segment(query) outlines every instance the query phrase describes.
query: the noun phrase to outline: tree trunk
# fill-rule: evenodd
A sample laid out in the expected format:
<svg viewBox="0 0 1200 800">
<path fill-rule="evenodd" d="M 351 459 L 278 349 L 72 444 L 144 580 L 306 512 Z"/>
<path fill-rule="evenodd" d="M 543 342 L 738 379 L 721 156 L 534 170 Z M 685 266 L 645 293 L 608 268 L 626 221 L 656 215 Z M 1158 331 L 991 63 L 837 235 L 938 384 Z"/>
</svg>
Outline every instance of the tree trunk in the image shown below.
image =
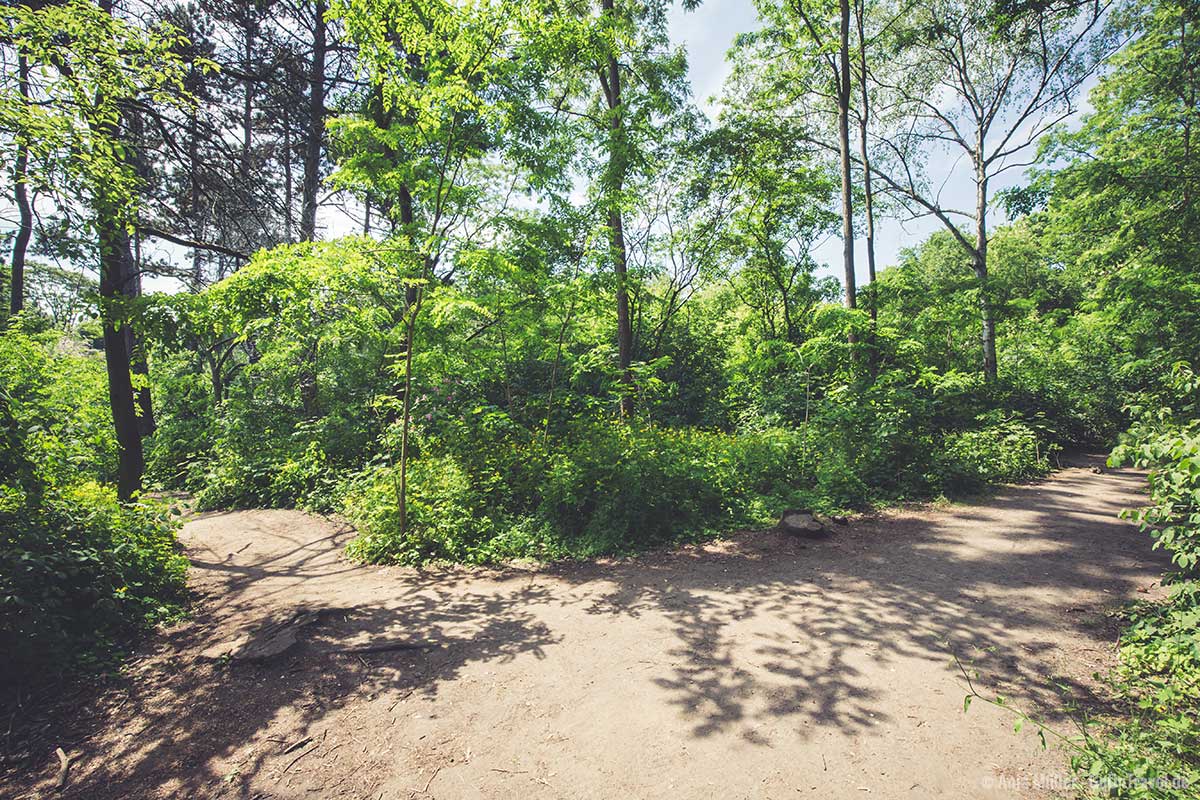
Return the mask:
<svg viewBox="0 0 1200 800">
<path fill-rule="evenodd" d="M 11 293 L 10 312 L 16 314 L 23 310 L 25 293 L 24 280 L 26 253 L 32 236 L 33 224 L 32 210 L 28 195 L 27 179 L 28 167 L 28 147 L 23 136 L 17 136 L 17 151 L 13 169 L 14 199 L 18 214 L 18 225 L 12 248 L 11 267 Z M 28 103 L 30 95 L 29 84 L 29 68 L 27 60 L 23 54 L 18 53 L 18 89 L 24 103 Z"/>
<path fill-rule="evenodd" d="M 305 241 L 315 240 L 316 230 L 317 196 L 320 180 L 320 164 L 324 139 L 326 43 L 326 0 L 317 0 L 315 7 L 313 50 L 309 83 L 309 119 L 303 166 L 301 227 L 300 238 Z"/>
<path fill-rule="evenodd" d="M 209 354 L 207 358 L 209 366 L 213 398 L 213 404 L 214 410 L 219 409 L 224 399 L 224 383 L 221 372 L 221 362 L 214 352 Z"/>
<path fill-rule="evenodd" d="M 102 201 L 97 209 L 96 220 L 99 238 L 100 258 L 100 279 L 99 284 L 104 345 L 110 404 L 118 446 L 118 498 L 127 502 L 140 490 L 144 468 L 144 455 L 132 381 L 131 358 L 128 329 L 115 314 L 115 307 L 125 296 L 125 285 L 131 278 L 132 260 L 127 229 L 110 202 Z"/>
<path fill-rule="evenodd" d="M 988 238 L 986 213 L 988 197 L 988 180 L 983 165 L 979 164 L 976 169 L 976 242 L 973 257 L 973 268 L 979 284 L 979 302 L 981 314 L 981 340 L 983 355 L 983 367 L 985 378 L 989 381 L 996 381 L 998 373 L 995 340 L 995 327 L 994 312 L 989 285 L 987 260 Z M 981 145 L 978 152 L 983 152 Z"/>
<path fill-rule="evenodd" d="M 205 233 L 201 204 L 198 112 L 193 108 L 189 117 L 189 199 L 193 239 L 198 242 L 204 241 Z M 193 292 L 200 292 L 205 284 L 204 261 L 203 251 L 199 248 L 192 248 L 192 272 Z"/>
<path fill-rule="evenodd" d="M 840 0 L 838 88 L 838 126 L 841 179 L 842 230 L 843 242 L 843 262 L 845 281 L 845 306 L 851 310 L 857 307 L 854 255 L 853 208 L 851 170 L 851 157 L 849 133 L 849 112 L 851 92 L 849 57 L 850 0 Z"/>
<path fill-rule="evenodd" d="M 860 113 L 859 120 L 860 152 L 863 166 L 865 233 L 865 244 L 867 259 L 869 286 L 867 301 L 870 316 L 873 323 L 877 318 L 877 299 L 875 293 L 876 268 L 874 239 L 873 192 L 868 142 L 870 107 L 867 82 L 868 78 L 865 37 L 864 5 L 866 0 L 858 0 L 856 14 L 860 75 Z"/>
<path fill-rule="evenodd" d="M 292 169 L 291 118 L 288 105 L 283 103 L 283 142 L 281 163 L 284 171 L 284 193 L 285 235 L 286 241 L 290 243 L 294 241 L 294 183 Z"/>
<path fill-rule="evenodd" d="M 153 434 L 156 428 L 149 379 L 148 363 L 143 339 L 128 325 L 124 325 L 122 329 L 125 339 L 132 374 L 137 375 L 142 384 L 135 392 L 138 415 L 138 426 L 140 435 L 145 437 Z M 125 298 L 133 300 L 141 296 L 140 246 L 137 250 L 138 255 L 131 255 L 126 263 L 129 265 L 120 289 Z"/>
<path fill-rule="evenodd" d="M 132 382 L 131 358 L 127 328 L 117 307 L 123 301 L 126 284 L 133 275 L 133 263 L 124 204 L 117 199 L 103 196 L 104 187 L 98 187 L 100 194 L 95 200 L 94 208 L 99 250 L 99 296 L 110 404 L 118 447 L 118 499 L 129 502 L 140 490 L 144 471 L 144 456 Z M 110 121 L 96 123 L 101 134 L 115 141 L 119 135 L 119 125 Z M 113 0 L 101 0 L 100 7 L 107 13 L 112 13 Z"/>
<path fill-rule="evenodd" d="M 629 306 L 626 242 L 624 236 L 621 203 L 627 156 L 623 139 L 622 103 L 619 66 L 615 54 L 610 54 L 602 78 L 602 85 L 610 114 L 609 126 L 610 130 L 606 192 L 609 209 L 609 222 L 614 270 L 617 280 L 616 296 L 617 314 L 618 364 L 623 390 L 620 402 L 620 410 L 623 417 L 630 417 L 634 409 L 632 363 L 633 337 Z M 601 0 L 602 14 L 612 17 L 615 13 L 614 0 Z"/>
<path fill-rule="evenodd" d="M 252 164 L 253 124 L 253 105 L 255 86 L 252 76 L 254 71 L 253 58 L 253 51 L 255 35 L 255 6 L 247 3 L 243 10 L 245 14 L 243 63 L 242 68 L 244 76 L 244 93 L 242 115 L 243 141 L 240 167 L 243 184 L 243 191 L 249 191 L 249 183 Z"/>
</svg>

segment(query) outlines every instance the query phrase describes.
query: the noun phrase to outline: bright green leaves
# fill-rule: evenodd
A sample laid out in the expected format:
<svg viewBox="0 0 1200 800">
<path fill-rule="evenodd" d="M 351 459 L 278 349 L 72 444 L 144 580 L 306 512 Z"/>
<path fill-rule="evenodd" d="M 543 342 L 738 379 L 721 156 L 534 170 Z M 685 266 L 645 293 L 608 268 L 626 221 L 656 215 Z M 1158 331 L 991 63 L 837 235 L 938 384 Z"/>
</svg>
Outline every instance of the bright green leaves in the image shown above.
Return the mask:
<svg viewBox="0 0 1200 800">
<path fill-rule="evenodd" d="M 187 102 L 181 88 L 188 68 L 178 54 L 185 43 L 177 30 L 161 24 L 145 30 L 130 24 L 85 0 L 71 0 L 46 5 L 35 11 L 26 6 L 5 5 L 0 11 L 0 33 L 31 65 L 31 100 L 23 99 L 12 81 L 0 86 L 0 128 L 22 138 L 29 148 L 31 181 L 55 192 L 68 204 L 82 194 L 120 209 L 127 222 L 131 220 L 139 181 L 131 169 L 118 130 L 126 103 L 180 104 Z M 202 69 L 212 68 L 208 62 L 197 62 Z"/>
</svg>

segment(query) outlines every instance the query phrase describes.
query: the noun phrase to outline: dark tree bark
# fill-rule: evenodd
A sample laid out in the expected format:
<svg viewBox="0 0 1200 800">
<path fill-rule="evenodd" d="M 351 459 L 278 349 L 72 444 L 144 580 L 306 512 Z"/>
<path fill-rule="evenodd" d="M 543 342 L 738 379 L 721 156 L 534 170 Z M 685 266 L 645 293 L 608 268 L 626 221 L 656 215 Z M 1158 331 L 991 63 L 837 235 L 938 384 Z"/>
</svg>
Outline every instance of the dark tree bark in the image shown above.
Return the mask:
<svg viewBox="0 0 1200 800">
<path fill-rule="evenodd" d="M 201 209 L 200 162 L 199 151 L 199 124 L 197 110 L 193 108 L 189 115 L 189 148 L 188 152 L 189 170 L 189 207 L 188 211 L 192 222 L 192 235 L 196 241 L 203 240 L 205 233 Z M 193 291 L 199 292 L 205 286 L 204 253 L 200 248 L 192 248 L 192 275 Z"/>
<path fill-rule="evenodd" d="M 850 0 L 840 0 L 839 43 L 838 66 L 837 70 L 838 128 L 841 182 L 843 261 L 845 285 L 845 306 L 853 310 L 857 306 L 854 252 L 853 208 L 849 127 L 851 88 L 849 41 L 850 17 Z"/>
<path fill-rule="evenodd" d="M 312 59 L 309 80 L 309 118 L 303 165 L 301 225 L 300 238 L 305 241 L 314 240 L 316 232 L 317 195 L 320 181 L 320 164 L 324 138 L 326 58 L 327 45 L 326 4 L 324 0 L 317 0 L 315 7 Z"/>
<path fill-rule="evenodd" d="M 125 287 L 132 280 L 133 264 L 128 233 L 117 209 L 107 201 L 98 204 L 96 215 L 100 253 L 100 291 L 103 335 L 110 404 L 118 445 L 118 497 L 127 502 L 141 489 L 144 464 L 142 437 L 132 381 L 132 362 L 128 326 L 123 323 L 117 307 L 125 297 Z"/>
<path fill-rule="evenodd" d="M 633 412 L 633 377 L 632 372 L 633 336 L 629 306 L 627 263 L 627 250 L 624 235 L 620 196 L 623 190 L 627 158 L 623 136 L 622 103 L 619 66 L 615 54 L 610 54 L 600 77 L 610 115 L 609 125 L 610 131 L 606 190 L 609 208 L 609 223 L 614 271 L 617 279 L 616 297 L 617 315 L 618 361 L 621 382 L 625 385 L 619 406 L 623 417 L 630 417 Z M 614 0 L 601 0 L 602 15 L 615 15 Z"/>
<path fill-rule="evenodd" d="M 254 45 L 256 30 L 255 5 L 248 3 L 243 7 L 244 19 L 242 66 L 244 89 L 242 116 L 243 139 L 241 157 L 241 176 L 244 188 L 248 188 L 252 165 L 253 127 L 253 103 L 255 95 L 254 66 Z"/>
<path fill-rule="evenodd" d="M 283 136 L 281 165 L 284 173 L 284 207 L 285 237 L 288 242 L 294 241 L 294 182 L 292 170 L 291 115 L 288 106 L 284 103 L 283 112 L 282 130 Z"/>
<path fill-rule="evenodd" d="M 118 499 L 129 502 L 141 490 L 144 468 L 144 455 L 132 377 L 131 338 L 122 307 L 127 291 L 127 284 L 134 279 L 135 269 L 124 205 L 119 199 L 105 196 L 100 186 L 93 207 L 99 250 L 99 296 L 110 404 L 118 447 Z M 107 121 L 96 124 L 98 131 L 106 138 L 115 140 L 120 136 L 118 123 Z M 101 0 L 100 6 L 107 13 L 113 13 L 113 0 Z"/>
<path fill-rule="evenodd" d="M 23 136 L 17 136 L 17 150 L 13 168 L 14 201 L 18 212 L 18 227 L 14 238 L 11 256 L 11 289 L 10 312 L 16 314 L 23 310 L 25 293 L 24 282 L 26 255 L 33 231 L 33 221 L 32 208 L 29 200 L 27 183 L 28 169 L 28 147 Z M 28 102 L 30 97 L 29 82 L 29 67 L 26 57 L 19 53 L 17 57 L 18 63 L 18 90 L 24 102 Z"/>
<path fill-rule="evenodd" d="M 863 166 L 863 173 L 865 232 L 865 246 L 869 279 L 868 308 L 872 321 L 877 320 L 877 299 L 875 295 L 876 266 L 872 176 L 871 172 L 868 139 L 870 119 L 870 100 L 868 92 L 868 71 L 866 51 L 864 8 L 865 0 L 858 0 L 856 8 L 856 21 L 858 45 L 860 102 L 859 125 L 860 153 Z"/>
<path fill-rule="evenodd" d="M 151 392 L 148 380 L 149 376 L 148 363 L 143 339 L 128 325 L 123 325 L 122 330 L 126 340 L 126 345 L 130 360 L 130 371 L 139 377 L 141 386 L 135 390 L 139 434 L 144 437 L 152 435 L 156 428 Z M 122 293 L 127 300 L 134 300 L 142 295 L 140 255 L 130 255 L 129 266 L 121 287 Z M 141 248 L 135 248 L 136 254 Z"/>
</svg>

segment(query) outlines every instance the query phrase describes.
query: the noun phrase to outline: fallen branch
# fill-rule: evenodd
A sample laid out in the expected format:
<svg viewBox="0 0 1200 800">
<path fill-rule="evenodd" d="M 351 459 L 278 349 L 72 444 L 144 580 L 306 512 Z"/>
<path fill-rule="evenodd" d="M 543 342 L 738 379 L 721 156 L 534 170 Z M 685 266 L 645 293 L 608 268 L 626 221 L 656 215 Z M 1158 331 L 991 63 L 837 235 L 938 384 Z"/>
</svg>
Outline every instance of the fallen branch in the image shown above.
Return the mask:
<svg viewBox="0 0 1200 800">
<path fill-rule="evenodd" d="M 432 642 L 412 642 L 401 641 L 376 644 L 335 648 L 325 651 L 326 654 L 333 654 L 360 655 L 396 651 L 419 650 L 436 648 L 439 644 Z"/>
<path fill-rule="evenodd" d="M 69 770 L 73 759 L 67 755 L 61 747 L 55 749 L 60 763 L 60 767 L 57 773 L 55 785 L 57 790 L 61 791 L 65 788 L 67 783 Z"/>
</svg>

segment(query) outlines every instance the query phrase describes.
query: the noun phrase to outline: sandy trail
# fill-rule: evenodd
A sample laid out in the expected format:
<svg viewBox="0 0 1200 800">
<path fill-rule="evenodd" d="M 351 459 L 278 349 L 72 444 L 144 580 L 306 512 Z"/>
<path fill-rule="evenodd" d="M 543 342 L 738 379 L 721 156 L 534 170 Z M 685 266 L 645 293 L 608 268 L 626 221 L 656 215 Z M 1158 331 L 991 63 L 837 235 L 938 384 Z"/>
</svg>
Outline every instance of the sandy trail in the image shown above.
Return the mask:
<svg viewBox="0 0 1200 800">
<path fill-rule="evenodd" d="M 1014 703 L 1055 720 L 1058 682 L 1085 700 L 1093 689 L 1089 675 L 1111 663 L 1115 629 L 1103 612 L 1152 588 L 1163 565 L 1142 534 L 1115 514 L 1141 501 L 1142 475 L 1076 468 L 970 505 L 890 512 L 840 527 L 830 540 L 804 542 L 768 532 L 636 559 L 566 565 L 542 570 L 403 569 L 355 566 L 340 556 L 350 532 L 333 522 L 295 512 L 267 511 L 205 514 L 186 525 L 183 537 L 193 561 L 192 584 L 201 595 L 195 618 L 160 637 L 120 682 L 79 710 L 68 742 L 77 758 L 65 796 L 85 798 L 197 797 L 280 798 L 993 798 L 1042 795 L 1063 775 L 1064 755 L 1042 750 L 1033 732 L 1013 733 L 1011 717 L 982 703 L 963 714 L 963 687 L 950 662 L 954 653 L 980 673 L 979 685 L 1013 696 Z M 58 764 L 50 747 L 37 789 L 47 794 Z M 345 649 L 425 642 L 427 649 L 350 653 Z"/>
</svg>

